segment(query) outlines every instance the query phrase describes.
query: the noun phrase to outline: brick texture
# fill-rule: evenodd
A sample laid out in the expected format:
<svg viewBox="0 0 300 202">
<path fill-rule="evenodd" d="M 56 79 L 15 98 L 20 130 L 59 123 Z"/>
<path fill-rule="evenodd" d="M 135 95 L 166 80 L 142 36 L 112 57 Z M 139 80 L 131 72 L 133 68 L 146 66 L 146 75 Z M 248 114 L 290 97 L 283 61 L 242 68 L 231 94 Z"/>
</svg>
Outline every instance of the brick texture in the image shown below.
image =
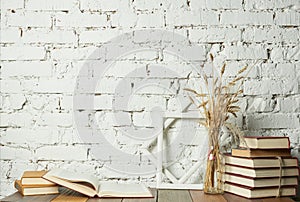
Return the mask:
<svg viewBox="0 0 300 202">
<path fill-rule="evenodd" d="M 276 0 L 190 0 L 184 1 L 160 0 L 156 1 L 142 0 L 127 1 L 115 0 L 1 0 L 1 36 L 0 40 L 1 62 L 0 134 L 1 142 L 0 161 L 1 167 L 0 198 L 15 191 L 12 185 L 15 178 L 19 178 L 24 170 L 33 169 L 49 169 L 58 166 L 77 171 L 88 171 L 104 179 L 113 178 L 117 181 L 140 181 L 151 184 L 155 183 L 155 164 L 140 152 L 142 148 L 154 139 L 160 126 L 158 121 L 164 112 L 180 112 L 189 101 L 183 88 L 199 88 L 199 66 L 203 64 L 208 73 L 211 67 L 207 60 L 210 52 L 215 55 L 216 67 L 226 61 L 227 67 L 224 76 L 226 80 L 232 80 L 240 68 L 246 65 L 254 65 L 243 86 L 244 92 L 241 99 L 241 110 L 235 123 L 249 134 L 264 135 L 284 135 L 290 137 L 293 155 L 300 157 L 299 131 L 300 125 L 300 57 L 299 34 L 300 24 L 299 1 L 295 0 L 280 1 Z M 196 161 L 205 143 L 204 138 L 199 138 L 195 141 L 185 133 L 179 139 L 184 142 L 173 145 L 179 131 L 200 131 L 200 137 L 205 130 L 190 122 L 179 122 L 170 128 L 167 153 L 171 159 L 178 161 L 170 167 L 175 176 L 180 176 Z M 155 35 L 155 29 L 171 33 L 170 35 Z M 74 101 L 77 95 L 81 98 L 78 102 Z M 140 34 L 140 30 L 147 31 L 147 34 Z M 98 151 L 99 157 L 92 151 Z M 76 116 L 82 117 L 77 121 Z"/>
</svg>

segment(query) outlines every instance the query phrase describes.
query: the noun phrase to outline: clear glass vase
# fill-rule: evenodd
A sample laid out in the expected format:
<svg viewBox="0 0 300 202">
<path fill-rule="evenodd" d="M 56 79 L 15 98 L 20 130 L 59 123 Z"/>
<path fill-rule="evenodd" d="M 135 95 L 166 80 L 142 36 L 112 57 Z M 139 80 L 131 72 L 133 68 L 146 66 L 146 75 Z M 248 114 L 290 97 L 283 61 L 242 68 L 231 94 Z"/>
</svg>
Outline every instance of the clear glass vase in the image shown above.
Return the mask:
<svg viewBox="0 0 300 202">
<path fill-rule="evenodd" d="M 219 146 L 218 142 L 215 144 L 211 144 L 214 142 L 210 141 L 208 142 L 210 142 L 209 146 L 208 159 L 207 158 L 206 172 L 204 180 L 204 190 L 203 188 L 204 193 L 209 194 L 222 194 L 223 192 L 222 181 L 222 177 L 221 166 L 222 166 L 220 157 Z"/>
</svg>

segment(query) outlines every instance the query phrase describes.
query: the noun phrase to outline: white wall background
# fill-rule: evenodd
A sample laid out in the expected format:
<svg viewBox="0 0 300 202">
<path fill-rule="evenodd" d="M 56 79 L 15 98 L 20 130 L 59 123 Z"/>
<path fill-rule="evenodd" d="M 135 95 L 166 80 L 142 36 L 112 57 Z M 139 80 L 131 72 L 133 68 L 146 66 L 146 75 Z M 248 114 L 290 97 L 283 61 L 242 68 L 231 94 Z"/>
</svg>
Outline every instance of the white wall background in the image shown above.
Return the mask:
<svg viewBox="0 0 300 202">
<path fill-rule="evenodd" d="M 177 111 L 176 95 L 190 82 L 186 74 L 182 72 L 182 78 L 166 78 L 162 75 L 153 78 L 155 82 L 168 83 L 174 91 L 170 93 L 156 89 L 147 89 L 135 94 L 130 104 L 130 109 L 121 106 L 116 110 L 111 109 L 114 96 L 114 84 L 123 79 L 124 72 L 134 66 L 143 67 L 146 71 L 149 66 L 158 64 L 164 66 L 187 70 L 190 66 L 176 58 L 169 57 L 160 50 L 143 54 L 130 55 L 117 62 L 111 74 L 102 78 L 103 83 L 95 97 L 97 101 L 94 110 L 83 112 L 87 114 L 96 114 L 101 128 L 115 147 L 140 157 L 131 161 L 113 156 L 103 160 L 94 160 L 87 147 L 89 143 L 80 141 L 77 135 L 73 118 L 72 95 L 75 88 L 75 80 L 85 60 L 96 48 L 100 47 L 110 39 L 123 33 L 140 29 L 162 29 L 183 35 L 192 44 L 198 44 L 204 51 L 197 56 L 199 61 L 205 61 L 209 52 L 214 53 L 219 61 L 226 60 L 228 67 L 227 77 L 233 76 L 238 67 L 260 61 L 253 69 L 244 86 L 244 94 L 241 100 L 242 111 L 239 115 L 237 124 L 248 133 L 259 135 L 284 135 L 290 137 L 293 155 L 299 157 L 300 111 L 300 48 L 299 43 L 300 5 L 298 0 L 253 0 L 249 1 L 227 0 L 161 0 L 157 1 L 133 0 L 1 0 L 1 121 L 0 125 L 1 143 L 1 197 L 14 191 L 13 182 L 27 169 L 49 169 L 55 166 L 65 167 L 70 169 L 91 172 L 102 178 L 151 182 L 155 181 L 155 174 L 139 176 L 130 176 L 114 172 L 104 167 L 116 164 L 122 165 L 126 168 L 133 164 L 140 166 L 141 171 L 145 166 L 153 166 L 148 160 L 134 153 L 140 145 L 123 137 L 117 128 L 153 129 L 149 113 L 154 106 L 159 106 L 165 111 Z M 115 124 L 112 117 L 116 112 L 131 117 L 129 122 Z M 182 157 L 193 160 L 197 154 L 189 150 Z M 184 172 L 185 162 L 178 165 L 177 173 Z M 132 87 L 143 78 L 131 78 Z M 84 125 L 89 129 L 89 118 Z M 92 75 L 87 71 L 87 77 Z"/>
</svg>

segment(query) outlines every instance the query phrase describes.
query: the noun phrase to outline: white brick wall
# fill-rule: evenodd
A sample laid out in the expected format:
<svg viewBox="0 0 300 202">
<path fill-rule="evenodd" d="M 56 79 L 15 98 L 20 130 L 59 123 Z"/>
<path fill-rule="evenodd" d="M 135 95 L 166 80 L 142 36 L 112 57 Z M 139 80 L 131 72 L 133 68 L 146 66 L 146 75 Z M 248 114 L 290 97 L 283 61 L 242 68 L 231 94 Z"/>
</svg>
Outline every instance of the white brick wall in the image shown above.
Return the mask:
<svg viewBox="0 0 300 202">
<path fill-rule="evenodd" d="M 206 60 L 209 52 L 214 52 L 217 64 L 226 61 L 227 69 L 224 76 L 232 78 L 240 67 L 258 62 L 249 75 L 243 87 L 242 110 L 235 122 L 249 134 L 274 135 L 286 135 L 290 137 L 293 155 L 300 157 L 299 149 L 300 107 L 300 40 L 300 2 L 295 0 L 253 0 L 249 1 L 235 0 L 180 0 L 176 1 L 168 0 L 151 1 L 145 0 L 126 1 L 118 0 L 1 0 L 1 30 L 0 47 L 1 57 L 0 160 L 1 167 L 0 198 L 15 191 L 12 183 L 27 169 L 48 169 L 58 166 L 80 171 L 88 170 L 102 178 L 116 178 L 115 180 L 143 181 L 147 183 L 155 182 L 155 173 L 131 175 L 114 172 L 112 168 L 116 167 L 129 172 L 134 170 L 138 173 L 148 169 L 152 171 L 156 168 L 147 158 L 139 153 L 140 147 L 148 142 L 140 139 L 156 134 L 156 120 L 151 112 L 158 107 L 162 111 L 179 111 L 189 102 L 182 89 L 186 87 L 199 87 L 197 74 L 191 66 L 191 62 L 196 65 Z M 143 48 L 151 48 L 151 29 L 158 29 L 174 33 L 164 45 L 181 55 L 189 57 L 190 61 L 184 61 L 177 55 L 160 48 L 133 52 L 115 58 L 116 53 L 138 47 Z M 77 129 L 82 129 L 86 135 L 99 136 L 92 128 L 94 122 L 105 138 L 95 145 L 100 148 L 117 149 L 111 154 L 102 153 L 103 158 L 99 160 L 89 149 L 96 143 L 82 139 Z M 76 79 L 82 67 L 88 67 L 81 72 L 80 81 L 88 82 L 100 75 L 92 69 L 97 60 L 115 62 L 100 77 L 95 90 L 90 89 L 90 84 L 76 86 Z M 180 175 L 190 160 L 196 160 L 197 155 L 193 153 L 194 144 L 186 145 L 181 157 L 182 163 L 174 164 L 173 170 L 175 175 Z M 83 100 L 78 103 L 82 120 L 76 125 L 73 112 L 74 108 L 73 97 L 75 89 L 79 89 Z M 133 32 L 122 41 L 125 45 L 116 43 L 112 52 L 108 46 L 111 40 L 127 32 Z M 94 104 L 85 109 L 87 95 L 94 97 Z M 139 29 L 150 31 L 146 37 L 136 33 Z M 176 124 L 172 129 L 170 136 L 174 137 L 180 124 Z M 135 155 L 123 157 L 118 151 Z M 175 33 L 183 36 L 180 40 L 176 40 Z M 90 56 L 98 48 L 102 50 L 97 54 Z M 154 46 L 161 42 L 158 38 Z M 209 68 L 209 64 L 205 63 L 205 68 Z M 172 71 L 175 75 L 171 75 L 168 71 Z"/>
<path fill-rule="evenodd" d="M 64 11 L 76 9 L 78 7 L 79 1 L 75 0 L 62 1 L 56 0 L 29 0 L 25 2 L 25 9 L 27 10 L 44 11 L 53 11 L 55 10 Z"/>
<path fill-rule="evenodd" d="M 26 12 L 22 11 L 24 12 L 18 10 L 16 13 L 16 11 L 8 13 L 7 26 L 12 27 L 51 27 L 52 25 L 52 20 L 51 15 L 50 13 L 38 12 L 29 12 L 31 11 Z"/>
<path fill-rule="evenodd" d="M 1 50 L 1 59 L 5 61 L 6 60 L 15 61 L 30 60 L 28 61 L 35 60 L 41 60 L 45 59 L 46 55 L 46 51 L 45 48 L 41 47 L 22 46 L 11 46 L 9 47 L 2 47 Z"/>
</svg>

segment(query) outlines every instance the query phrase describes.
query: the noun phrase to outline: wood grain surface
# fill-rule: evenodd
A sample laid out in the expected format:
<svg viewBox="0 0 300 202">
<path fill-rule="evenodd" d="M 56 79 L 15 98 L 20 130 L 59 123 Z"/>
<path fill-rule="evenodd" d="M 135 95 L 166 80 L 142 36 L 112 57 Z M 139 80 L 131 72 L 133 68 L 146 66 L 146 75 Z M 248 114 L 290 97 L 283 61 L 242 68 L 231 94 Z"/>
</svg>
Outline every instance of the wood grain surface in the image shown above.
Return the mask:
<svg viewBox="0 0 300 202">
<path fill-rule="evenodd" d="M 69 192 L 63 192 L 59 195 L 52 195 L 30 196 L 23 196 L 17 192 L 0 200 L 2 202 L 50 202 L 54 200 L 62 199 L 68 195 L 70 197 L 74 196 L 74 201 L 100 202 L 295 202 L 290 198 L 286 197 L 280 198 L 275 198 L 253 199 L 248 199 L 227 193 L 220 195 L 208 195 L 203 193 L 203 191 L 195 190 L 162 190 L 150 189 L 153 194 L 154 198 L 101 198 L 103 199 L 97 198 L 88 198 L 77 193 Z M 68 198 L 68 201 L 72 202 L 72 198 Z"/>
</svg>

